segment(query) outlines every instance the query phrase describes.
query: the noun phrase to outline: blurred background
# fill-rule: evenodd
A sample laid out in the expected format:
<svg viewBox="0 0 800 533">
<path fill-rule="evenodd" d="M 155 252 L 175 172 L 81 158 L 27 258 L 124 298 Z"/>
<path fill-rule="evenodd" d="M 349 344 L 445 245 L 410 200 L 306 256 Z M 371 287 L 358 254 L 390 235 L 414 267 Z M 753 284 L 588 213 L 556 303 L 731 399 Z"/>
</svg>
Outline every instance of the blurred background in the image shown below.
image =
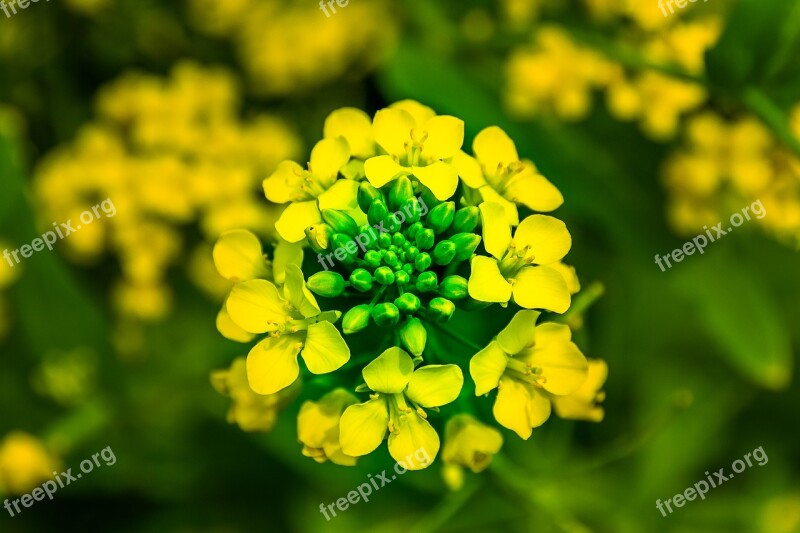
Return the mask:
<svg viewBox="0 0 800 533">
<path fill-rule="evenodd" d="M 353 0 L 328 15 L 311 0 L 58 0 L 0 12 L 0 249 L 16 249 L 91 206 L 112 199 L 115 215 L 101 211 L 93 223 L 15 266 L 0 261 L 0 498 L 14 498 L 110 445 L 117 463 L 104 466 L 14 517 L 0 509 L 0 531 L 68 530 L 204 532 L 304 531 L 789 533 L 800 531 L 800 452 L 796 427 L 800 394 L 794 370 L 800 339 L 800 4 L 783 0 L 714 0 L 692 3 L 650 0 Z M 346 105 L 370 113 L 406 97 L 466 120 L 466 149 L 481 128 L 498 124 L 566 197 L 556 215 L 569 226 L 574 242 L 569 258 L 585 286 L 599 281 L 606 290 L 577 323 L 576 340 L 586 355 L 609 362 L 604 421 L 594 424 L 553 419 L 525 442 L 503 428 L 504 449 L 485 473 L 468 475 L 463 489 L 452 492 L 443 480 L 440 461 L 422 472 L 412 472 L 327 522 L 318 505 L 333 502 L 394 463 L 383 448 L 349 469 L 301 456 L 295 424 L 302 398 L 288 405 L 269 432 L 245 432 L 225 419 L 231 402 L 213 388 L 208 375 L 246 352 L 217 333 L 213 320 L 230 285 L 214 271 L 210 248 L 222 231 L 243 226 L 270 240 L 279 211 L 264 200 L 261 182 L 284 158 L 305 162 L 328 112 Z M 760 446 L 770 458 L 664 518 L 655 506 Z M 758 200 L 766 212 L 665 272 L 653 261 Z M 474 333 L 478 343 L 498 332 L 499 322 Z"/>
</svg>

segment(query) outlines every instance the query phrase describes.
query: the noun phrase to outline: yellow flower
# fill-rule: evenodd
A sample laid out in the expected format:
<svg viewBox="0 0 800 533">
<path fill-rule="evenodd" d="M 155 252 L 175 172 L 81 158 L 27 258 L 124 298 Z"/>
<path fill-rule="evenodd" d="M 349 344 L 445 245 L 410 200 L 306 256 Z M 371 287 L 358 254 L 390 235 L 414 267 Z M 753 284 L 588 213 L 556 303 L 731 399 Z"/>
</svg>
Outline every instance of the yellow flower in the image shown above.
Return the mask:
<svg viewBox="0 0 800 533">
<path fill-rule="evenodd" d="M 516 204 L 524 205 L 534 211 L 547 212 L 555 210 L 563 203 L 563 197 L 558 189 L 543 176 L 538 171 L 534 164 L 528 160 L 520 160 L 514 143 L 501 128 L 494 126 L 483 130 L 475 137 L 473 148 L 476 158 L 472 158 L 462 151 L 456 154 L 453 162 L 461 178 L 468 187 L 478 190 L 483 201 L 502 204 L 509 224 L 515 226 L 520 222 Z"/>
<path fill-rule="evenodd" d="M 496 420 L 503 426 L 514 431 L 523 439 L 529 439 L 533 428 L 541 425 L 549 418 L 551 411 L 550 395 L 565 396 L 574 393 L 586 380 L 588 369 L 587 360 L 571 339 L 571 331 L 567 326 L 550 322 L 534 326 L 540 314 L 536 311 L 520 311 L 489 345 L 474 356 L 470 362 L 470 373 L 476 385 L 476 395 L 484 395 L 497 387 L 498 391 L 493 410 Z"/>
<path fill-rule="evenodd" d="M 499 431 L 480 422 L 470 415 L 466 414 L 459 414 L 448 420 L 445 429 L 445 443 L 442 454 L 442 460 L 446 463 L 468 468 L 475 473 L 481 472 L 488 467 L 492 460 L 492 456 L 498 453 L 503 443 L 503 438 Z"/>
<path fill-rule="evenodd" d="M 8 434 L 0 444 L 0 493 L 23 494 L 28 492 L 41 483 L 51 478 L 54 470 L 60 467 L 58 459 L 48 452 L 40 440 L 24 432 L 15 431 Z"/>
<path fill-rule="evenodd" d="M 341 416 L 346 408 L 359 402 L 355 396 L 343 388 L 338 388 L 323 396 L 318 402 L 306 401 L 301 407 L 298 417 L 298 438 L 303 445 L 303 455 L 310 457 L 319 463 L 329 460 L 335 464 L 346 466 L 352 466 L 356 464 L 356 458 L 347 455 L 342 452 L 339 436 L 340 432 L 339 427 Z"/>
<path fill-rule="evenodd" d="M 433 110 L 414 101 L 406 100 L 394 104 L 388 108 L 377 112 L 373 122 L 373 132 L 376 142 L 389 155 L 381 155 L 368 159 L 365 164 L 366 177 L 374 187 L 381 187 L 401 176 L 413 175 L 440 200 L 447 200 L 454 194 L 458 184 L 458 175 L 456 170 L 447 160 L 455 156 L 462 148 L 464 137 L 464 122 L 452 116 L 437 116 Z"/>
<path fill-rule="evenodd" d="M 372 129 L 372 121 L 368 115 L 360 109 L 344 107 L 334 111 L 327 117 L 324 124 L 323 133 L 324 138 L 328 139 L 340 137 L 344 137 L 348 143 L 353 157 L 365 160 L 377 154 L 378 148 L 375 141 Z"/>
<path fill-rule="evenodd" d="M 263 182 L 264 191 L 268 200 L 279 204 L 290 203 L 278 220 L 275 226 L 281 237 L 291 243 L 297 243 L 305 238 L 304 228 L 322 222 L 321 209 L 337 209 L 349 211 L 356 211 L 357 207 L 358 182 L 346 179 L 337 180 L 340 170 L 349 161 L 351 153 L 348 143 L 343 137 L 320 140 L 312 151 L 307 171 L 294 161 L 285 161 L 279 164 L 274 173 Z"/>
<path fill-rule="evenodd" d="M 265 432 L 271 430 L 277 421 L 278 415 L 296 396 L 299 392 L 300 384 L 299 380 L 289 387 L 274 394 L 261 395 L 254 392 L 250 387 L 248 382 L 245 357 L 238 357 L 233 362 L 228 370 L 218 370 L 211 373 L 211 383 L 218 392 L 232 399 L 232 404 L 227 415 L 228 423 L 236 423 L 243 431 L 254 432 L 261 431 Z"/>
<path fill-rule="evenodd" d="M 571 247 L 571 237 L 563 221 L 544 215 L 531 215 L 521 222 L 512 237 L 503 206 L 497 203 L 485 202 L 479 206 L 481 214 L 485 249 L 494 257 L 474 256 L 471 265 L 472 269 L 468 284 L 469 295 L 475 300 L 505 304 L 513 298 L 518 305 L 527 309 L 540 308 L 562 313 L 568 309 L 571 302 L 570 291 L 565 278 L 561 273 L 562 267 L 552 268 L 548 265 L 557 265 Z"/>
<path fill-rule="evenodd" d="M 343 452 L 351 456 L 361 456 L 371 453 L 379 446 L 389 430 L 388 446 L 391 456 L 398 462 L 403 462 L 411 470 L 423 469 L 431 463 L 438 452 L 440 443 L 438 434 L 426 419 L 427 415 L 422 408 L 435 408 L 451 402 L 457 398 L 463 384 L 463 373 L 457 365 L 428 365 L 415 370 L 411 357 L 400 348 L 394 347 L 388 349 L 363 369 L 362 374 L 367 386 L 375 392 L 367 402 L 348 407 L 341 418 L 340 439 Z M 408 459 L 421 449 L 431 458 L 427 464 L 420 464 Z"/>
<path fill-rule="evenodd" d="M 554 409 L 559 417 L 567 419 L 585 420 L 599 423 L 604 417 L 604 411 L 600 404 L 605 400 L 605 392 L 601 390 L 607 378 L 608 372 L 608 367 L 605 361 L 590 359 L 588 363 L 588 375 L 583 385 L 573 393 L 567 396 L 554 396 L 552 400 Z"/>
<path fill-rule="evenodd" d="M 342 315 L 337 311 L 321 311 L 314 297 L 306 287 L 302 272 L 297 265 L 291 264 L 286 267 L 286 278 L 282 293 L 272 282 L 256 278 L 235 285 L 227 299 L 226 307 L 229 317 L 235 325 L 250 334 L 270 334 L 253 347 L 247 356 L 247 373 L 252 390 L 260 394 L 273 394 L 291 385 L 300 376 L 297 355 L 301 355 L 309 371 L 314 374 L 329 373 L 339 368 L 349 360 L 350 350 L 339 332 L 332 324 Z"/>
</svg>

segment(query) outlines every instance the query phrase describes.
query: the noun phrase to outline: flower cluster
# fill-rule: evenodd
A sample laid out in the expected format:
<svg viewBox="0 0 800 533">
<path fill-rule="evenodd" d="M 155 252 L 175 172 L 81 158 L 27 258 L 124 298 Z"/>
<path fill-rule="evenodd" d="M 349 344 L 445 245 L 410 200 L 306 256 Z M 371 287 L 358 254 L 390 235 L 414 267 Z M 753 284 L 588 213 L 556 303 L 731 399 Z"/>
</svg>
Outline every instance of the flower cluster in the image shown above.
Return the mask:
<svg viewBox="0 0 800 533">
<path fill-rule="evenodd" d="M 229 339 L 250 343 L 261 335 L 243 363 L 239 362 L 224 375 L 246 372 L 248 385 L 262 401 L 244 390 L 243 380 L 227 389 L 234 402 L 230 418 L 244 428 L 241 417 L 263 407 L 264 429 L 269 427 L 291 389 L 298 387 L 329 390 L 304 402 L 298 418 L 298 434 L 305 456 L 349 466 L 387 441 L 390 455 L 399 462 L 422 447 L 432 459 L 440 452 L 439 427 L 445 426 L 446 480 L 458 487 L 464 467 L 476 472 L 484 469 L 503 443 L 500 433 L 475 415 L 477 402 L 496 389 L 494 419 L 526 440 L 549 417 L 552 407 L 561 417 L 600 421 L 605 363 L 589 361 L 572 341 L 570 327 L 553 321 L 536 324 L 542 312 L 565 313 L 580 285 L 573 268 L 561 262 L 571 247 L 571 237 L 563 221 L 541 213 L 555 210 L 564 202 L 559 190 L 529 161 L 520 158 L 513 142 L 499 127 L 486 128 L 475 137 L 471 155 L 463 151 L 464 123 L 454 116 L 442 116 L 415 101 L 401 101 L 377 112 L 373 118 L 354 108 L 335 110 L 325 121 L 324 138 L 314 146 L 307 166 L 285 160 L 264 182 L 265 196 L 272 202 L 288 204 L 275 225 L 279 237 L 269 260 L 255 234 L 240 229 L 224 233 L 213 248 L 218 272 L 235 283 L 217 319 L 218 330 Z M 465 333 L 444 325 L 462 311 L 478 322 L 493 304 L 523 308 L 485 349 L 467 343 L 459 354 L 444 353 L 437 338 L 445 333 L 459 338 Z M 312 249 L 318 261 L 303 265 L 304 247 Z M 368 347 L 359 350 L 361 333 L 372 327 Z M 467 392 L 465 373 L 472 377 L 476 399 Z M 304 270 L 318 263 L 325 268 L 305 278 Z"/>
<path fill-rule="evenodd" d="M 110 198 L 119 211 L 115 217 L 83 228 L 63 241 L 62 246 L 73 260 L 92 263 L 107 253 L 117 256 L 123 273 L 114 290 L 115 306 L 125 315 L 141 319 L 159 319 L 169 310 L 171 297 L 164 279 L 167 269 L 182 260 L 184 244 L 180 227 L 196 221 L 205 237 L 211 241 L 230 228 L 243 227 L 260 231 L 266 238 L 278 210 L 257 200 L 260 176 L 273 170 L 279 161 L 299 153 L 300 141 L 282 120 L 263 114 L 244 124 L 238 118 L 238 92 L 233 78 L 226 72 L 187 63 L 177 65 L 167 80 L 144 74 L 128 74 L 101 90 L 98 100 L 99 119 L 82 128 L 75 142 L 49 153 L 37 170 L 33 187 L 45 222 L 73 220 L 97 198 Z M 224 294 L 231 286 L 219 286 L 214 276 L 196 276 L 213 292 Z M 206 259 L 213 273 L 208 245 L 195 256 Z"/>
<path fill-rule="evenodd" d="M 196 28 L 209 35 L 228 38 L 234 41 L 239 59 L 249 76 L 254 90 L 262 95 L 287 95 L 318 87 L 347 73 L 368 71 L 379 61 L 394 32 L 388 4 L 382 0 L 365 0 L 353 1 L 330 18 L 324 16 L 316 2 L 299 3 L 276 0 L 236 0 L 221 2 L 214 0 L 188 0 L 191 21 Z"/>
<path fill-rule="evenodd" d="M 769 216 L 756 220 L 770 232 L 784 240 L 798 242 L 800 236 L 800 160 L 779 143 L 767 127 L 754 117 L 747 115 L 729 119 L 710 111 L 693 117 L 687 125 L 684 143 L 667 160 L 664 166 L 664 179 L 670 194 L 668 212 L 671 225 L 682 234 L 693 234 L 706 225 L 712 225 L 749 201 L 760 200 Z M 800 124 L 795 133 L 800 139 Z M 794 115 L 800 117 L 800 105 Z"/>
</svg>

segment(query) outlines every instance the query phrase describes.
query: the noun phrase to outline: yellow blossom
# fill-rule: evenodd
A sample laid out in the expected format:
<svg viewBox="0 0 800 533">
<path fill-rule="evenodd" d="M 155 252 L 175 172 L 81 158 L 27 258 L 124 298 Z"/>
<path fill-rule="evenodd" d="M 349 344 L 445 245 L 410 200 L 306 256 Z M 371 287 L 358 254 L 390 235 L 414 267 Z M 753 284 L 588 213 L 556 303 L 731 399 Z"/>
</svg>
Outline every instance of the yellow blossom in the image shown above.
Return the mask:
<svg viewBox="0 0 800 533">
<path fill-rule="evenodd" d="M 301 406 L 297 421 L 298 429 L 298 438 L 303 445 L 303 455 L 313 458 L 317 462 L 322 463 L 329 460 L 335 464 L 347 466 L 352 466 L 356 464 L 357 458 L 343 454 L 340 443 L 340 432 L 339 427 L 342 414 L 347 407 L 358 403 L 358 399 L 354 395 L 342 388 L 337 388 L 323 396 L 318 402 L 312 401 L 307 401 Z"/>
<path fill-rule="evenodd" d="M 503 443 L 502 435 L 495 429 L 480 422 L 470 415 L 466 414 L 459 414 L 448 420 L 445 429 L 445 442 L 442 454 L 442 459 L 445 464 L 449 464 L 470 469 L 474 473 L 481 472 L 491 464 L 492 456 L 498 453 Z"/>
<path fill-rule="evenodd" d="M 604 416 L 604 411 L 601 405 L 605 398 L 605 392 L 601 390 L 608 376 L 608 366 L 604 360 L 588 359 L 588 373 L 586 379 L 579 389 L 567 396 L 552 396 L 552 402 L 557 415 L 562 418 L 569 419 L 585 420 L 595 422 L 601 422 Z"/>
<path fill-rule="evenodd" d="M 48 451 L 40 440 L 33 436 L 20 431 L 13 431 L 5 436 L 0 445 L 0 491 L 12 494 L 25 494 L 41 483 L 53 477 L 53 471 L 60 467 L 60 461 Z"/>
</svg>

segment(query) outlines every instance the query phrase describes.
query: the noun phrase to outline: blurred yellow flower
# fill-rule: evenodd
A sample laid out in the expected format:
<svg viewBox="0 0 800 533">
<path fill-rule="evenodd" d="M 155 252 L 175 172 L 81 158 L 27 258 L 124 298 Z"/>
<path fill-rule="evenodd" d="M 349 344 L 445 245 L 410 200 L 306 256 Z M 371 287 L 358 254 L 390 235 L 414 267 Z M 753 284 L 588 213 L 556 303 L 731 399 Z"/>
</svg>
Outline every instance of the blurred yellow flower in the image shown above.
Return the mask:
<svg viewBox="0 0 800 533">
<path fill-rule="evenodd" d="M 608 374 L 608 366 L 604 360 L 588 359 L 588 373 L 586 379 L 581 387 L 571 394 L 566 396 L 552 396 L 552 403 L 557 415 L 562 418 L 569 419 L 585 420 L 595 422 L 601 422 L 604 416 L 604 411 L 601 405 L 605 398 L 605 392 L 601 391 Z"/>
<path fill-rule="evenodd" d="M 455 365 L 428 365 L 415 369 L 412 358 L 400 348 L 394 347 L 388 349 L 363 369 L 362 374 L 367 386 L 375 392 L 367 402 L 348 407 L 342 416 L 340 427 L 340 440 L 343 452 L 354 457 L 369 454 L 381 444 L 388 430 L 389 434 L 388 443 L 389 452 L 396 461 L 406 463 L 410 470 L 422 469 L 430 465 L 439 451 L 440 441 L 437 433 L 427 420 L 424 408 L 434 408 L 450 403 L 458 397 L 463 383 L 462 369 Z M 426 464 L 420 464 L 406 459 L 422 448 L 430 459 Z"/>
<path fill-rule="evenodd" d="M 484 395 L 497 387 L 498 391 L 493 410 L 496 420 L 503 426 L 514 431 L 523 439 L 529 439 L 533 428 L 541 425 L 549 418 L 551 411 L 550 396 L 567 396 L 578 390 L 587 378 L 588 364 L 585 357 L 571 340 L 571 331 L 567 326 L 550 322 L 535 325 L 540 313 L 536 311 L 520 311 L 489 345 L 474 356 L 470 362 L 470 373 L 476 385 L 475 395 Z"/>
<path fill-rule="evenodd" d="M 346 466 L 352 466 L 356 464 L 357 459 L 342 453 L 339 436 L 340 432 L 339 427 L 342 414 L 347 407 L 358 403 L 358 399 L 354 395 L 342 388 L 338 388 L 326 394 L 318 401 L 307 401 L 301 406 L 298 416 L 298 439 L 303 445 L 303 455 L 310 457 L 319 463 L 329 460 L 334 464 Z"/>
<path fill-rule="evenodd" d="M 53 477 L 53 471 L 60 467 L 60 461 L 49 452 L 40 440 L 33 436 L 20 431 L 13 431 L 5 436 L 0 445 L 0 493 L 23 494 L 28 492 L 41 483 Z"/>
<path fill-rule="evenodd" d="M 301 386 L 299 381 L 278 393 L 265 395 L 258 394 L 250 388 L 247 377 L 246 362 L 245 357 L 238 357 L 233 362 L 228 370 L 218 370 L 211 373 L 211 383 L 217 391 L 231 398 L 232 403 L 227 416 L 228 422 L 235 423 L 244 431 L 252 432 L 269 431 L 273 428 L 281 411 L 292 402 L 299 392 Z"/>
<path fill-rule="evenodd" d="M 445 442 L 442 454 L 442 460 L 446 464 L 467 468 L 476 473 L 480 472 L 487 468 L 491 462 L 493 456 L 499 452 L 503 443 L 503 438 L 499 431 L 480 422 L 469 414 L 458 414 L 448 420 L 445 429 Z"/>
</svg>

